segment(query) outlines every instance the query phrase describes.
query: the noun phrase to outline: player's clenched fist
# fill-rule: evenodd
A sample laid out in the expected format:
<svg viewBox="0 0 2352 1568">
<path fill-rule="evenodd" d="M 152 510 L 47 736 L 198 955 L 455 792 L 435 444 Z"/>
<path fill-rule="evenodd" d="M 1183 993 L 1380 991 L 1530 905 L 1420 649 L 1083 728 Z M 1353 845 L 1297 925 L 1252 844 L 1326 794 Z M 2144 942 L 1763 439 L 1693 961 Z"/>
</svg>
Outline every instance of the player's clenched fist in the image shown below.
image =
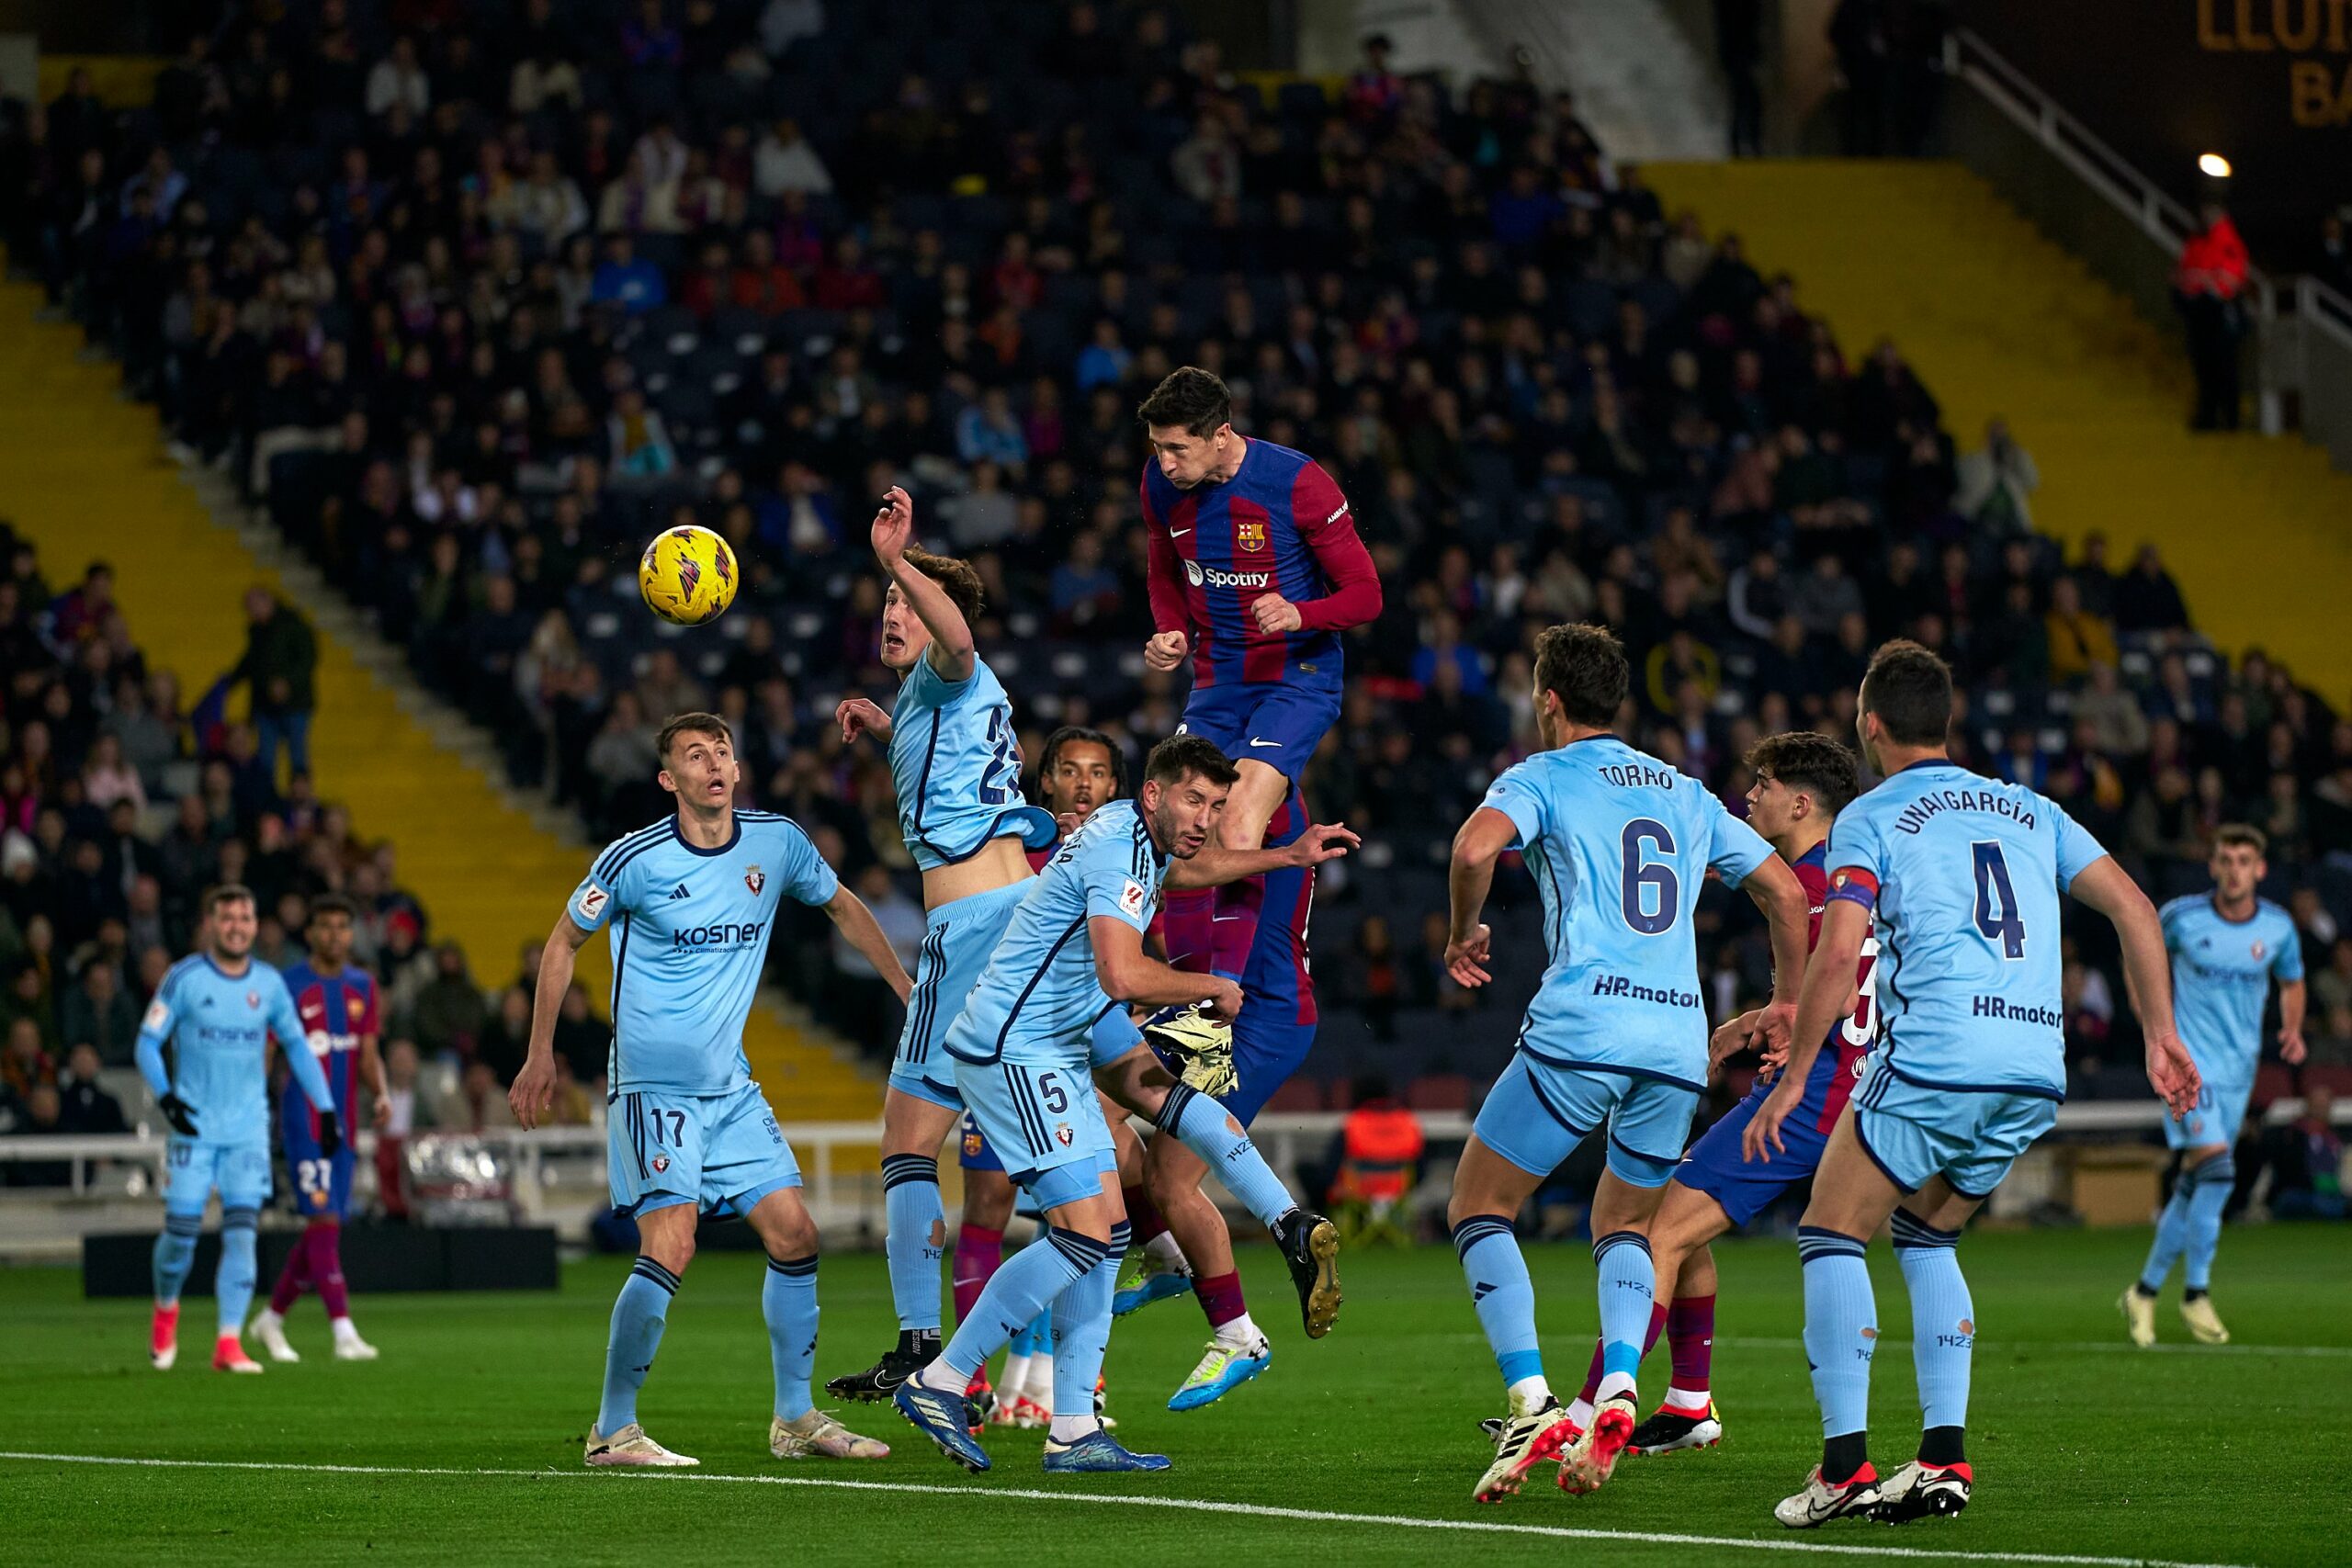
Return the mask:
<svg viewBox="0 0 2352 1568">
<path fill-rule="evenodd" d="M 1213 982 L 1216 987 L 1204 1003 L 1204 1010 L 1213 1018 L 1228 1022 L 1237 1018 L 1243 1005 L 1243 992 L 1237 982 L 1223 976 L 1216 976 Z"/>
<path fill-rule="evenodd" d="M 1303 615 L 1295 604 L 1277 593 L 1264 593 L 1251 602 L 1250 611 L 1258 629 L 1261 634 L 1272 635 L 1297 631 L 1303 628 Z"/>
<path fill-rule="evenodd" d="M 1163 672 L 1177 669 L 1189 653 L 1189 639 L 1187 634 L 1180 630 L 1158 633 L 1145 644 L 1145 657 L 1148 668 Z"/>
<path fill-rule="evenodd" d="M 892 732 L 892 724 L 889 715 L 870 700 L 862 698 L 844 699 L 837 705 L 835 716 L 844 743 L 853 743 L 862 733 L 871 733 L 879 740 L 887 743 Z"/>
</svg>

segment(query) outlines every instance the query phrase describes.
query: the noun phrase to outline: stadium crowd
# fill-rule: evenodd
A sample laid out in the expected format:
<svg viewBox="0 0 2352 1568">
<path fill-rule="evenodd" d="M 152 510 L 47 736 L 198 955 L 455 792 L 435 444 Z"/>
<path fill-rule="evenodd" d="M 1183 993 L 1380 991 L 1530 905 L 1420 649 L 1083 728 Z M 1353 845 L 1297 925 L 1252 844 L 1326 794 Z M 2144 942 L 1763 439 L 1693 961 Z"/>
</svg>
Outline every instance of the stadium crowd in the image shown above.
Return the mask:
<svg viewBox="0 0 2352 1568">
<path fill-rule="evenodd" d="M 1636 662 L 1629 735 L 1736 801 L 1754 739 L 1801 725 L 1850 739 L 1856 679 L 1877 641 L 1911 635 L 1953 660 L 1967 699 L 1955 755 L 2060 798 L 2163 898 L 2199 888 L 2212 829 L 2248 818 L 2270 834 L 2271 893 L 2293 907 L 2315 974 L 2352 974 L 2352 724 L 2257 649 L 2214 651 L 2154 550 L 2093 537 L 2069 557 L 2032 528 L 2031 431 L 1951 432 L 1895 344 L 1841 344 L 1795 291 L 1606 156 L 1567 97 L 1521 82 L 1401 79 L 1377 52 L 1337 87 L 1239 80 L 1165 7 L 1118 5 L 827 6 L 822 0 L 320 0 L 225 11 L 160 77 L 151 107 L 113 115 L 79 85 L 13 122 L 0 221 L 51 291 L 161 407 L 187 458 L 222 468 L 410 654 L 418 675 L 499 737 L 512 772 L 615 832 L 658 815 L 651 737 L 669 712 L 711 706 L 737 724 L 752 796 L 799 818 L 861 888 L 911 885 L 881 757 L 842 746 L 829 716 L 840 694 L 887 696 L 864 519 L 887 485 L 910 488 L 923 534 L 979 567 L 991 605 L 980 639 L 1029 725 L 1093 722 L 1136 750 L 1172 728 L 1181 695 L 1138 658 L 1149 630 L 1135 404 L 1172 367 L 1197 363 L 1228 380 L 1245 433 L 1308 451 L 1338 479 L 1389 589 L 1385 615 L 1351 640 L 1346 711 L 1306 781 L 1317 815 L 1363 828 L 1370 852 L 1326 881 L 1315 931 L 1326 1026 L 1314 1074 L 1383 1073 L 1433 1106 L 1491 1077 L 1510 1047 L 1514 1006 L 1459 990 L 1441 972 L 1443 842 L 1497 771 L 1532 746 L 1528 642 L 1544 624 L 1591 618 L 1619 630 Z M 390 964 L 426 950 L 423 917 L 324 805 L 272 802 L 233 734 L 179 803 L 183 832 L 291 868 L 265 907 L 329 874 L 377 901 L 368 950 Z M 107 686 L 18 677 L 9 738 L 35 877 L 119 864 L 120 837 L 67 820 L 64 745 L 35 785 L 25 716 L 49 703 L 94 716 L 77 766 L 103 743 Z M 684 520 L 718 529 L 744 562 L 745 592 L 717 627 L 681 635 L 641 613 L 629 567 L 650 531 Z M 2146 1094 L 2112 956 L 2086 927 L 2066 985 L 2077 1093 Z M 408 1015 L 418 1049 L 509 1073 L 519 992 L 484 998 L 447 955 L 425 960 Z M 786 931 L 783 977 L 878 1055 L 871 990 Z M 1743 905 L 1713 900 L 1707 916 L 1716 1010 L 1758 991 L 1766 953 Z M 2352 1051 L 2351 979 L 2314 1009 L 2317 1060 Z M 1532 975 L 1537 935 L 1524 919 L 1498 936 Z"/>
</svg>

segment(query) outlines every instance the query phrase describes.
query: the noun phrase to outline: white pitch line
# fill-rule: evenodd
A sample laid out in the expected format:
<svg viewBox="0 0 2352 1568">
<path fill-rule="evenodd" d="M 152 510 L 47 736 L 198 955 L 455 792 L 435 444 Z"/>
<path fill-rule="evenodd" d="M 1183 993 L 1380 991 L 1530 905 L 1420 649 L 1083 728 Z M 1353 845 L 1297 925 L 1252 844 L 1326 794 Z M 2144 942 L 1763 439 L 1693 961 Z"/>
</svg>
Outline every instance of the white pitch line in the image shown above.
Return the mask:
<svg viewBox="0 0 2352 1568">
<path fill-rule="evenodd" d="M 2189 1343 L 2159 1343 L 2143 1348 L 2123 1341 L 2057 1342 L 1997 1338 L 1979 1345 L 1991 1355 L 2007 1351 L 2041 1350 L 2067 1353 L 2112 1353 L 2129 1355 L 2173 1354 L 2198 1357 L 2276 1357 L 2318 1359 L 2352 1359 L 2352 1346 L 2310 1346 L 2237 1344 L 2212 1346 Z M 1746 1337 L 1717 1335 L 1711 1343 L 1720 1347 L 1770 1349 L 1802 1349 L 1804 1341 L 1797 1337 Z M 1483 1333 L 1461 1331 L 1433 1337 L 1487 1344 Z M 1909 1346 L 1909 1339 L 1881 1338 L 1879 1347 L 1893 1349 Z"/>
<path fill-rule="evenodd" d="M 2053 1565 L 2057 1568 L 2245 1568 L 2236 1564 L 2203 1564 L 2153 1558 L 1852 1545 L 1798 1538 L 1723 1538 L 1682 1533 L 1585 1529 L 1487 1520 L 1455 1520 L 1306 1509 L 1202 1499 L 1075 1493 L 1031 1488 L 952 1485 L 776 1475 L 744 1475 L 684 1471 L 415 1467 L 103 1456 L 0 1450 L 0 1461 L 107 1466 L 385 1476 L 631 1479 L 657 1484 L 674 1482 L 792 1486 L 888 1494 L 1072 1504 L 1241 1516 L 1323 1524 L 1346 1524 L 1427 1530 L 1876 1558 Z"/>
</svg>

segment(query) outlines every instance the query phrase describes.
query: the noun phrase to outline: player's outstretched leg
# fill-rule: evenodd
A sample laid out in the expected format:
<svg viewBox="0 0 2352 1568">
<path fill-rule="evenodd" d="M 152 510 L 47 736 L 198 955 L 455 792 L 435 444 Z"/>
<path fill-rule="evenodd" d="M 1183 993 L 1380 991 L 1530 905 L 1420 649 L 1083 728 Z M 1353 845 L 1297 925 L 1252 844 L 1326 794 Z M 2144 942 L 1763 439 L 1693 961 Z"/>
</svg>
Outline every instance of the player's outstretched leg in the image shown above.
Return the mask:
<svg viewBox="0 0 2352 1568">
<path fill-rule="evenodd" d="M 1508 1216 L 1481 1213 L 1462 1219 L 1453 1226 L 1453 1237 L 1481 1326 L 1487 1336 L 1507 1389 L 1508 1413 L 1494 1434 L 1496 1455 L 1474 1489 L 1474 1500 L 1493 1503 L 1518 1493 L 1530 1469 L 1558 1455 L 1578 1435 L 1545 1380 L 1535 1330 L 1532 1281 Z"/>
<path fill-rule="evenodd" d="M 192 1264 L 201 1227 L 201 1215 L 167 1213 L 153 1252 L 153 1267 L 154 1305 L 151 1325 L 151 1363 L 156 1370 L 170 1371 L 176 1359 L 176 1333 L 180 1312 L 180 1296 Z"/>
<path fill-rule="evenodd" d="M 1041 1463 L 1048 1473 L 1165 1471 L 1170 1466 L 1165 1455 L 1130 1453 L 1104 1430 L 1096 1410 L 1095 1393 L 1112 1323 L 1111 1303 L 1119 1262 L 1131 1237 L 1128 1224 L 1123 1220 L 1113 1226 L 1109 1245 L 1100 1261 L 1056 1299 L 1052 1310 L 1054 1400 L 1051 1424 Z"/>
<path fill-rule="evenodd" d="M 1180 1082 L 1170 1089 L 1154 1119 L 1161 1131 L 1176 1138 L 1217 1177 L 1269 1230 L 1283 1252 L 1300 1296 L 1305 1328 L 1309 1337 L 1322 1337 L 1331 1328 L 1342 1300 L 1337 1274 L 1338 1232 L 1328 1219 L 1303 1209 L 1259 1152 L 1240 1123 L 1220 1102 Z"/>
<path fill-rule="evenodd" d="M 253 1374 L 264 1369 L 243 1350 L 242 1330 L 255 1286 L 258 1213 L 254 1207 L 223 1208 L 220 1255 L 216 1279 L 216 1292 L 219 1313 L 213 1367 L 217 1371 Z"/>
<path fill-rule="evenodd" d="M 584 1461 L 591 1466 L 682 1467 L 698 1465 L 699 1460 L 670 1451 L 647 1436 L 638 1419 L 637 1396 L 650 1369 L 665 1326 L 667 1309 L 680 1283 L 679 1276 L 653 1257 L 639 1255 L 616 1302 L 610 1324 L 603 1395 L 596 1424 L 585 1441 Z M 640 1226 L 652 1215 L 641 1216 Z"/>
<path fill-rule="evenodd" d="M 1589 1493 L 1606 1483 L 1639 1422 L 1636 1378 L 1645 1339 L 1652 1344 L 1662 1316 L 1657 1310 L 1651 1250 L 1645 1235 L 1632 1230 L 1615 1230 L 1595 1240 L 1593 1253 L 1597 1269 L 1603 1372 L 1595 1393 L 1592 1420 L 1562 1462 L 1557 1484 L 1573 1493 Z"/>
<path fill-rule="evenodd" d="M 2231 1336 L 2215 1311 L 2209 1294 L 2211 1269 L 2221 1235 L 2223 1211 L 2234 1187 L 2236 1174 L 2233 1154 L 2226 1148 L 2195 1167 L 2189 1206 L 2185 1269 L 2185 1287 L 2180 1311 L 2183 1321 L 2198 1342 L 2211 1345 L 2227 1344 Z"/>
<path fill-rule="evenodd" d="M 1876 1475 L 1867 1458 L 1869 1373 L 1877 1337 L 1874 1300 L 1861 1240 L 1822 1227 L 1805 1225 L 1799 1232 L 1805 1308 L 1804 1344 L 1825 1431 L 1824 1455 L 1801 1491 L 1776 1505 L 1774 1517 L 1790 1529 L 1813 1528 L 1838 1518 L 1866 1514 L 1882 1500 Z"/>
</svg>

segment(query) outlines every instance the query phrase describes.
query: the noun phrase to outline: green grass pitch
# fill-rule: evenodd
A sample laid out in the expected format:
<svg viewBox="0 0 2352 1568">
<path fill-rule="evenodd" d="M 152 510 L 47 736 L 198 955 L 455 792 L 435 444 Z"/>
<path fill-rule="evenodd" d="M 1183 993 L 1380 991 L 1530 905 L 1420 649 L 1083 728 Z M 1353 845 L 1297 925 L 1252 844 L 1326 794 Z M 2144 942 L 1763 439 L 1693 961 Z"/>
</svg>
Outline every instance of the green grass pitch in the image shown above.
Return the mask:
<svg viewBox="0 0 2352 1568">
<path fill-rule="evenodd" d="M 874 1463 L 776 1463 L 764 1451 L 770 1379 L 755 1255 L 710 1253 L 690 1270 L 640 1408 L 658 1438 L 705 1461 L 687 1476 L 582 1472 L 579 1442 L 594 1413 L 609 1304 L 626 1265 L 607 1258 L 567 1268 L 560 1294 L 363 1297 L 356 1314 L 384 1359 L 369 1366 L 334 1363 L 315 1302 L 299 1307 L 290 1331 L 306 1361 L 239 1380 L 209 1371 L 209 1302 L 188 1301 L 178 1371 L 147 1369 L 143 1303 L 85 1303 L 69 1270 L 0 1270 L 0 1490 L 12 1562 L 391 1562 L 1031 1563 L 1550 1562 L 1676 1564 L 1719 1561 L 1741 1542 L 1791 1555 L 2269 1564 L 2345 1562 L 2352 1523 L 2339 1466 L 2352 1428 L 2352 1227 L 2278 1226 L 2226 1232 L 2215 1296 L 2237 1338 L 2218 1351 L 2188 1347 L 2169 1292 L 2160 1313 L 2163 1351 L 2132 1351 L 2111 1303 L 2143 1255 L 2146 1232 L 1978 1233 L 1962 1245 L 1981 1325 L 1969 1441 L 1980 1484 L 1966 1516 L 1895 1529 L 1857 1523 L 1792 1536 L 1768 1512 L 1817 1457 L 1817 1426 L 1800 1345 L 1799 1269 L 1791 1246 L 1768 1240 L 1725 1246 L 1714 1380 L 1728 1434 L 1720 1450 L 1625 1463 L 1600 1495 L 1567 1497 L 1539 1469 L 1524 1495 L 1496 1508 L 1468 1501 L 1487 1451 L 1474 1423 L 1498 1411 L 1501 1391 L 1451 1254 L 1436 1247 L 1343 1258 L 1349 1303 L 1331 1338 L 1306 1343 L 1272 1252 L 1246 1247 L 1242 1269 L 1276 1349 L 1269 1374 L 1204 1412 L 1172 1416 L 1161 1408 L 1204 1337 L 1196 1308 L 1179 1299 L 1121 1322 L 1107 1368 L 1123 1440 L 1171 1454 L 1175 1470 L 1159 1477 L 1045 1478 L 1035 1432 L 991 1435 L 992 1473 L 964 1477 L 885 1407 L 842 1412 L 895 1450 Z M 825 1260 L 820 1379 L 865 1364 L 891 1330 L 882 1259 L 846 1254 Z M 1578 1381 L 1595 1322 L 1591 1265 L 1580 1246 L 1529 1245 L 1555 1384 Z M 1872 1258 L 1886 1348 L 1877 1364 L 1875 1457 L 1884 1470 L 1906 1456 L 1917 1425 L 1900 1278 L 1883 1244 Z M 178 1461 L 174 1466 L 105 1466 L 40 1455 Z M 1645 1370 L 1645 1404 L 1663 1390 L 1663 1354 Z M 1136 1506 L 1136 1499 L 1182 1499 L 1211 1507 Z"/>
</svg>

